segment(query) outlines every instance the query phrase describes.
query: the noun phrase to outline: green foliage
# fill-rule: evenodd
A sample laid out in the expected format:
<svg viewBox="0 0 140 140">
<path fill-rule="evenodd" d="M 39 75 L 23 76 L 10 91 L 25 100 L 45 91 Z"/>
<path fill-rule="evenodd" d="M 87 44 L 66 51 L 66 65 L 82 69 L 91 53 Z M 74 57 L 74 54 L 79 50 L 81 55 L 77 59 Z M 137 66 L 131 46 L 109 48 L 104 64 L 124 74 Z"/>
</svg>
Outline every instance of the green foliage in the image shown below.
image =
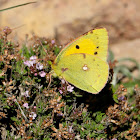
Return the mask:
<svg viewBox="0 0 140 140">
<path fill-rule="evenodd" d="M 57 55 L 59 54 L 60 50 L 60 48 L 56 46 L 54 50 L 54 54 Z"/>
<path fill-rule="evenodd" d="M 105 118 L 105 113 L 102 113 L 98 111 L 99 112 L 93 113 L 93 118 L 90 117 L 90 114 L 88 115 L 84 113 L 82 114 L 83 116 L 83 121 L 82 125 L 79 125 L 81 138 L 86 138 L 86 136 L 89 136 L 90 138 L 94 138 L 96 137 L 97 139 L 101 138 L 105 138 L 106 136 L 106 134 L 104 134 L 105 125 L 102 123 L 100 122 L 104 119 L 102 118 Z"/>
<path fill-rule="evenodd" d="M 118 95 L 117 94 L 113 94 L 113 98 L 116 103 L 118 103 Z"/>
<path fill-rule="evenodd" d="M 135 59 L 131 58 L 121 58 L 123 59 L 119 59 L 118 62 L 119 65 L 116 65 L 118 66 L 114 68 L 114 72 L 113 76 L 112 85 L 114 85 L 114 86 L 119 82 L 118 77 L 117 77 L 119 73 L 123 76 L 121 77 L 127 77 L 133 79 L 135 82 L 135 80 L 139 81 L 140 84 L 140 65 Z M 132 63 L 133 63 L 134 67 L 129 67 L 125 64 L 120 64 L 128 61 Z M 138 75 L 139 76 L 135 77 L 132 72 L 134 70 L 137 69 L 138 71 Z"/>
</svg>

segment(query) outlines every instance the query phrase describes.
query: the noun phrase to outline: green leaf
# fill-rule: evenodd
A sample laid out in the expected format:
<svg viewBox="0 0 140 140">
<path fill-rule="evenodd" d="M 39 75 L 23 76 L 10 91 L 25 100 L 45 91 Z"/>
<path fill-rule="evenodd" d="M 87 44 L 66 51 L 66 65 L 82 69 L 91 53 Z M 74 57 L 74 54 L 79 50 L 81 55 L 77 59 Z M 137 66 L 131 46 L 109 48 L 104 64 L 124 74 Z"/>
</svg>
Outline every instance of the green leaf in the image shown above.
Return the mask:
<svg viewBox="0 0 140 140">
<path fill-rule="evenodd" d="M 120 103 L 118 101 L 118 95 L 117 94 L 113 94 L 113 98 L 116 103 Z"/>
<path fill-rule="evenodd" d="M 54 54 L 57 55 L 59 54 L 60 50 L 59 46 L 58 48 L 57 46 L 54 51 Z"/>
</svg>

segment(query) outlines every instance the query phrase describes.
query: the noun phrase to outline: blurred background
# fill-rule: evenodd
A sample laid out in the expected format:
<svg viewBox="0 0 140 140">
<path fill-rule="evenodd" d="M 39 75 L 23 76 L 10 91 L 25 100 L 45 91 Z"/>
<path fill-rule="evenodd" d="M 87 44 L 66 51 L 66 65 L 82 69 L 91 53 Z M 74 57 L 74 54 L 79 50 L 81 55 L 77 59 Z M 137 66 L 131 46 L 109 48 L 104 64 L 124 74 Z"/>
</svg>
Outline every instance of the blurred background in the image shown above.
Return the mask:
<svg viewBox="0 0 140 140">
<path fill-rule="evenodd" d="M 65 45 L 66 43 L 91 29 L 98 27 L 106 27 L 109 33 L 109 46 L 115 55 L 116 59 L 124 57 L 130 57 L 135 58 L 140 63 L 140 0 L 116 0 L 118 1 L 112 0 L 39 0 L 35 3 L 13 9 L 8 10 L 6 11 L 0 12 L 0 28 L 3 28 L 4 26 L 8 26 L 12 28 L 18 28 L 13 30 L 13 33 L 8 37 L 14 38 L 19 41 L 25 41 L 25 35 L 27 34 L 31 37 L 33 33 L 41 37 L 45 37 L 53 39 L 55 38 L 57 43 L 60 45 Z M 0 0 L 0 9 L 9 7 L 28 2 L 32 1 L 34 0 L 25 0 L 21 1 L 17 0 Z M 23 26 L 18 29 L 19 26 Z"/>
</svg>

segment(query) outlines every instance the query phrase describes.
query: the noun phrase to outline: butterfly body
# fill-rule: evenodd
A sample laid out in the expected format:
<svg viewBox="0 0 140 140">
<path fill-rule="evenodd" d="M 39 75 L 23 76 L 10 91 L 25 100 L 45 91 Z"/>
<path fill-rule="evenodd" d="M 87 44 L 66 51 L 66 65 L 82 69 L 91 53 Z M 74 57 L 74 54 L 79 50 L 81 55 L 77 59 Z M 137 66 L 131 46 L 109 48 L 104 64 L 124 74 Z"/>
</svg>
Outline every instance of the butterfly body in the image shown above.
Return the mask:
<svg viewBox="0 0 140 140">
<path fill-rule="evenodd" d="M 101 90 L 105 85 L 108 79 L 109 67 L 107 63 L 107 59 L 108 41 L 108 37 L 107 32 L 105 28 L 99 28 L 101 29 L 96 29 L 89 32 L 76 39 L 67 45 L 59 54 L 52 65 L 52 67 L 57 75 L 58 76 L 65 79 L 65 80 L 79 88 L 85 91 L 95 94 L 101 91 Z"/>
</svg>

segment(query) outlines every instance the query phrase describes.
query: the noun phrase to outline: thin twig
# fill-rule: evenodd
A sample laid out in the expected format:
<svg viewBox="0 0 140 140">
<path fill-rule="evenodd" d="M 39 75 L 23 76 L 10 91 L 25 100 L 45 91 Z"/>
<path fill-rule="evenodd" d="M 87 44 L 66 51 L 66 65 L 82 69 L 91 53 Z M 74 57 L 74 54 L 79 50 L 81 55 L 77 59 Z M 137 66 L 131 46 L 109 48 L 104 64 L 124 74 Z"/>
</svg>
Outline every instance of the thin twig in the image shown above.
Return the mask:
<svg viewBox="0 0 140 140">
<path fill-rule="evenodd" d="M 14 101 L 18 104 L 19 110 L 20 108 L 21 113 L 25 119 L 27 122 L 28 120 L 20 106 L 18 102 L 17 101 L 17 100 Z"/>
<path fill-rule="evenodd" d="M 17 104 L 21 112 L 21 113 L 25 119 L 27 122 L 28 120 L 20 106 L 18 102 L 16 101 L 18 100 L 14 100 Z M 5 96 L 12 97 L 12 95 L 5 93 L 3 94 L 7 95 Z"/>
</svg>

